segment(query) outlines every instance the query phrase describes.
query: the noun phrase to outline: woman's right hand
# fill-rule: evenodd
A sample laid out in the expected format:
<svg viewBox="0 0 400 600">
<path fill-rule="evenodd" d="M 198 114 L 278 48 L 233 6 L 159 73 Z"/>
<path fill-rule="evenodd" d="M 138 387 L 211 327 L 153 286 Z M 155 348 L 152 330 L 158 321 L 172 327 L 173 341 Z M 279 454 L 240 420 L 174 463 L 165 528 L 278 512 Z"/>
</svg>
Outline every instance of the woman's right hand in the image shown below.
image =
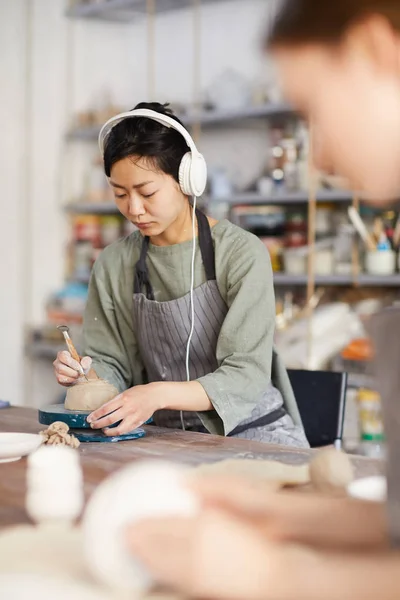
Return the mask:
<svg viewBox="0 0 400 600">
<path fill-rule="evenodd" d="M 79 363 L 72 358 L 71 354 L 67 351 L 59 351 L 56 359 L 53 363 L 54 370 L 57 381 L 59 384 L 67 387 L 76 384 L 82 376 Z M 91 368 L 92 362 L 92 358 L 85 356 L 87 357 L 82 358 L 80 363 L 86 375 L 87 375 Z"/>
</svg>

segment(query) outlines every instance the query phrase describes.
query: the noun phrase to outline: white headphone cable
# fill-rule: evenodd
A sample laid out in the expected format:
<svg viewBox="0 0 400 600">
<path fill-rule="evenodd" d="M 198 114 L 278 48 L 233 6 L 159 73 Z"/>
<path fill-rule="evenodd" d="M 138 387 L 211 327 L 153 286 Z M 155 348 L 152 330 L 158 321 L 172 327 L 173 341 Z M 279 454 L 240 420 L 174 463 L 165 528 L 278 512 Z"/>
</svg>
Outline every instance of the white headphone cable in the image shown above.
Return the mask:
<svg viewBox="0 0 400 600">
<path fill-rule="evenodd" d="M 195 318 L 194 305 L 194 286 L 195 264 L 196 240 L 196 212 L 197 198 L 193 196 L 192 217 L 192 247 L 191 270 L 190 299 L 191 321 L 191 327 L 187 343 L 186 352 L 186 374 L 187 382 L 190 382 L 190 365 L 189 361 L 190 357 L 190 347 L 194 331 L 194 322 Z M 180 412 L 182 430 L 185 431 L 185 427 L 183 415 L 183 411 Z"/>
</svg>

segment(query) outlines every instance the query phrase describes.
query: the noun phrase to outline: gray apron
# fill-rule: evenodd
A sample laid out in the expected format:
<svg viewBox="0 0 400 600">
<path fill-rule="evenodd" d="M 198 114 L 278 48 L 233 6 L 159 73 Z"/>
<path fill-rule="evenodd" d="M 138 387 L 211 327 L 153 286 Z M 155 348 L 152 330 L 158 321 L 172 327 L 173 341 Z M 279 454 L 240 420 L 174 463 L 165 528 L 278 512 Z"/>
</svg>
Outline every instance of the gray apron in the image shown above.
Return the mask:
<svg viewBox="0 0 400 600">
<path fill-rule="evenodd" d="M 165 381 L 186 381 L 186 348 L 191 326 L 190 293 L 178 299 L 162 302 L 155 301 L 154 293 L 148 276 L 146 258 L 150 240 L 144 237 L 140 257 L 135 269 L 133 304 L 133 315 L 134 329 L 141 357 L 146 373 L 146 382 Z M 219 291 L 216 280 L 214 247 L 208 220 L 204 214 L 197 210 L 198 233 L 199 245 L 206 276 L 206 282 L 195 289 L 193 293 L 195 316 L 194 332 L 190 348 L 190 379 L 194 380 L 216 371 L 219 367 L 216 357 L 217 342 L 228 308 Z M 282 394 L 270 384 L 250 416 L 227 435 L 274 443 L 280 443 L 299 446 L 308 444 L 300 427 L 296 427 L 284 407 Z M 182 427 L 180 411 L 162 410 L 155 413 L 154 421 L 157 426 L 177 429 Z M 183 420 L 186 430 L 208 433 L 198 413 L 183 411 Z"/>
</svg>

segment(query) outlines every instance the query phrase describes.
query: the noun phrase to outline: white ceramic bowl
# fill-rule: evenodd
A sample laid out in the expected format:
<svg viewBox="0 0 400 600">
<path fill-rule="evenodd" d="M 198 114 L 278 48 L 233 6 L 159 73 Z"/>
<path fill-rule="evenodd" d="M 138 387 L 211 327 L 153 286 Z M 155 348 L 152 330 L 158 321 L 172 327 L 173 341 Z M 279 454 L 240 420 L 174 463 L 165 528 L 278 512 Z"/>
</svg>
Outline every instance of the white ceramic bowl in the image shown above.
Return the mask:
<svg viewBox="0 0 400 600">
<path fill-rule="evenodd" d="M 5 433 L 0 433 L 0 463 L 17 461 L 22 457 L 30 454 L 39 448 L 44 441 L 42 436 L 38 434 L 18 433 L 9 432 Z"/>
<path fill-rule="evenodd" d="M 364 478 L 354 481 L 348 485 L 347 489 L 348 495 L 354 498 L 374 502 L 385 502 L 387 498 L 387 484 L 386 477 L 382 476 L 374 476 L 372 477 Z"/>
</svg>

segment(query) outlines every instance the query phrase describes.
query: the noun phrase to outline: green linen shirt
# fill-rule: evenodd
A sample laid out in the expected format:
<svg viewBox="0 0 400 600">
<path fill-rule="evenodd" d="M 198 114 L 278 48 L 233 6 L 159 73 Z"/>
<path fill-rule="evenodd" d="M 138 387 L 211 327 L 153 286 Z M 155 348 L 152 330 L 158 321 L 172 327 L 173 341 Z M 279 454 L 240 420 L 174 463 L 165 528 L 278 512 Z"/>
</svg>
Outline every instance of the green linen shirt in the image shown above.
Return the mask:
<svg viewBox="0 0 400 600">
<path fill-rule="evenodd" d="M 275 302 L 272 271 L 268 251 L 257 237 L 225 220 L 221 220 L 211 230 L 215 250 L 216 276 L 219 290 L 228 307 L 228 311 L 220 332 L 216 350 L 218 370 L 197 379 L 205 390 L 215 410 L 200 414 L 210 433 L 226 434 L 233 430 L 240 422 L 249 417 L 259 398 L 271 380 L 282 393 L 286 407 L 296 423 L 301 423 L 289 381 L 281 364 L 274 382 L 273 365 L 277 358 L 273 350 L 275 323 Z M 133 386 L 145 383 L 144 371 L 133 325 L 132 312 L 135 265 L 139 258 L 142 236 L 137 230 L 126 238 L 112 244 L 101 253 L 94 266 L 89 287 L 89 294 L 84 319 L 85 352 L 93 358 L 93 367 L 99 376 L 109 381 L 121 392 Z M 192 241 L 170 246 L 157 246 L 150 244 L 147 257 L 147 266 L 156 301 L 163 302 L 179 298 L 189 293 L 191 271 Z M 195 259 L 195 288 L 207 281 L 198 244 Z"/>
</svg>

